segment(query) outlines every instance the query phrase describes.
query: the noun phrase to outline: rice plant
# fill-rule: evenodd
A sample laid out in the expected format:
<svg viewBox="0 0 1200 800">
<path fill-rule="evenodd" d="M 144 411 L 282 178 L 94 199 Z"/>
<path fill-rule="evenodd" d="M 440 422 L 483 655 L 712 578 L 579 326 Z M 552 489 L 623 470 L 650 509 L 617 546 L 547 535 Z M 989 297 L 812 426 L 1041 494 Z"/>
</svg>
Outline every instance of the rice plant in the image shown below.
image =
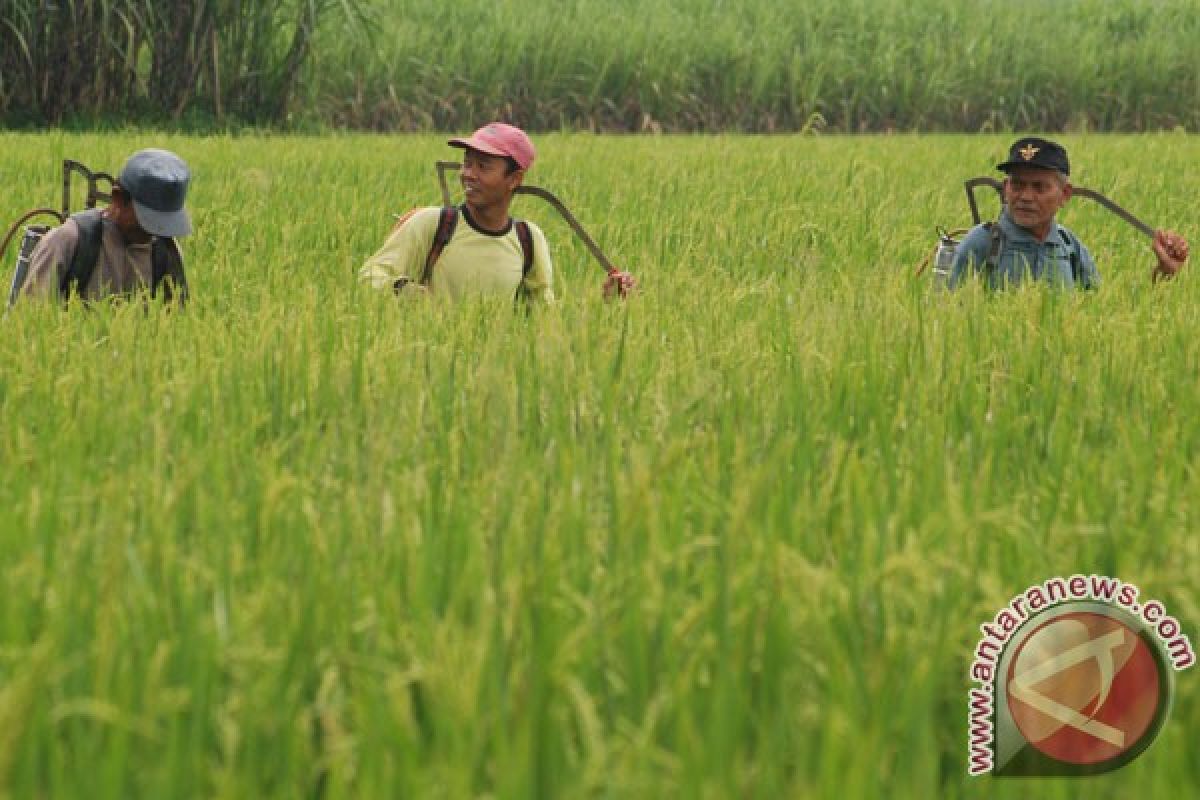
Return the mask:
<svg viewBox="0 0 1200 800">
<path fill-rule="evenodd" d="M 629 304 L 605 305 L 589 256 L 547 209 L 523 198 L 516 210 L 542 224 L 554 248 L 561 302 L 529 318 L 484 301 L 451 307 L 404 303 L 357 286 L 353 269 L 380 243 L 394 212 L 437 201 L 431 161 L 446 154 L 444 137 L 0 134 L 0 219 L 57 196 L 56 161 L 67 155 L 110 170 L 138 146 L 166 145 L 193 164 L 195 237 L 186 244 L 195 300 L 184 315 L 105 305 L 84 314 L 20 305 L 0 324 L 0 562 L 0 795 L 15 797 L 527 797 L 532 796 L 987 797 L 1186 796 L 1200 785 L 1192 738 L 1200 723 L 1196 675 L 1181 673 L 1171 720 L 1154 746 L 1126 769 L 1085 783 L 1007 782 L 966 778 L 966 669 L 982 622 L 1022 588 L 1056 574 L 1116 574 L 1166 602 L 1196 641 L 1197 595 L 1197 277 L 1153 288 L 1147 245 L 1112 217 L 1073 202 L 1063 218 L 1093 248 L 1106 282 L 1098 293 L 931 294 L 911 270 L 934 242 L 934 227 L 967 222 L 960 180 L 990 170 L 1007 146 L 1006 137 L 543 137 L 531 179 L 559 193 L 615 258 L 640 275 L 645 290 Z M 1198 145 L 1188 136 L 1067 137 L 1080 183 L 1105 190 L 1147 219 L 1189 231 Z"/>
</svg>

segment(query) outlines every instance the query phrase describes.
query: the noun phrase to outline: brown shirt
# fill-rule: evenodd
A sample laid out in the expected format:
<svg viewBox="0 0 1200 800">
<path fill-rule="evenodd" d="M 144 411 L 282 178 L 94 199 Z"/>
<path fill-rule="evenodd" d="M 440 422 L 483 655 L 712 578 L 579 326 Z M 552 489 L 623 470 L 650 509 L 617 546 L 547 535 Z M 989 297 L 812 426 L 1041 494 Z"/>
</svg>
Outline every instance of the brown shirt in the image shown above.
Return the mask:
<svg viewBox="0 0 1200 800">
<path fill-rule="evenodd" d="M 96 266 L 82 294 L 85 300 L 96 300 L 110 295 L 130 294 L 150 286 L 152 278 L 151 243 L 128 244 L 113 221 L 105 218 L 102 225 L 102 245 Z M 23 296 L 57 299 L 61 282 L 73 258 L 81 236 L 80 229 L 73 219 L 69 219 L 66 223 L 49 231 L 38 244 L 31 257 L 29 272 L 22 290 Z"/>
</svg>

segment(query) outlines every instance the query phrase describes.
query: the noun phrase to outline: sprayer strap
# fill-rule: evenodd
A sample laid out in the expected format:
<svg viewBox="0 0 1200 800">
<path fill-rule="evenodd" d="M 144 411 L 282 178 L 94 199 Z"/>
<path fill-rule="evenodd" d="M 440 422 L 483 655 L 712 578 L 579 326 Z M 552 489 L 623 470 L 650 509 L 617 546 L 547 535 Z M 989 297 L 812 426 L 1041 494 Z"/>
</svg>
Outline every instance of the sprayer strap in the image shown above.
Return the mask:
<svg viewBox="0 0 1200 800">
<path fill-rule="evenodd" d="M 181 253 L 177 242 L 171 237 L 155 237 L 152 244 L 151 259 L 152 266 L 151 297 L 155 298 L 161 295 L 163 302 L 169 304 L 177 298 L 180 305 L 186 305 L 189 294 L 188 286 Z"/>
<path fill-rule="evenodd" d="M 990 238 L 990 243 L 988 253 L 985 259 L 985 272 L 990 281 L 997 269 L 1003 244 L 1003 234 L 998 222 L 984 223 L 989 230 Z"/>
<path fill-rule="evenodd" d="M 525 294 L 525 282 L 533 264 L 534 254 L 533 239 L 528 222 L 522 219 L 515 219 L 513 224 L 522 252 L 522 275 L 514 296 L 514 302 L 519 301 Z"/>
<path fill-rule="evenodd" d="M 438 225 L 426 259 L 419 283 L 424 286 L 429 286 L 432 279 L 432 273 L 434 265 L 453 236 L 458 222 L 459 210 L 451 205 L 440 209 Z"/>
<path fill-rule="evenodd" d="M 59 289 L 60 298 L 65 302 L 73 290 L 82 298 L 94 272 L 102 247 L 103 227 L 102 210 L 92 209 L 74 214 L 69 218 L 75 221 L 80 233 L 76 250 L 60 282 Z"/>
</svg>

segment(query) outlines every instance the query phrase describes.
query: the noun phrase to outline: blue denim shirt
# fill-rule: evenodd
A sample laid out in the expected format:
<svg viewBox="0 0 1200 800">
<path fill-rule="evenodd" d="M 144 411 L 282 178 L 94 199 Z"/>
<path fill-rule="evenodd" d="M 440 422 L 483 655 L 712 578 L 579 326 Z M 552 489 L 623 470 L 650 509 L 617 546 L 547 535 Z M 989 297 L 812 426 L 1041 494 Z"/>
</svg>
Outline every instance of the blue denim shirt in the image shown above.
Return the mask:
<svg viewBox="0 0 1200 800">
<path fill-rule="evenodd" d="M 995 269 L 985 276 L 988 287 L 993 289 L 1016 286 L 1028 277 L 1034 280 L 1044 280 L 1056 286 L 1087 289 L 1098 288 L 1100 281 L 1099 274 L 1088 250 L 1068 229 L 1056 223 L 1044 242 L 1039 242 L 1031 232 L 1013 222 L 1005 207 L 996 223 L 1001 233 L 1001 246 Z M 957 248 L 949 285 L 951 289 L 960 286 L 972 272 L 983 273 L 992 242 L 992 232 L 984 225 L 978 225 L 967 233 Z"/>
</svg>

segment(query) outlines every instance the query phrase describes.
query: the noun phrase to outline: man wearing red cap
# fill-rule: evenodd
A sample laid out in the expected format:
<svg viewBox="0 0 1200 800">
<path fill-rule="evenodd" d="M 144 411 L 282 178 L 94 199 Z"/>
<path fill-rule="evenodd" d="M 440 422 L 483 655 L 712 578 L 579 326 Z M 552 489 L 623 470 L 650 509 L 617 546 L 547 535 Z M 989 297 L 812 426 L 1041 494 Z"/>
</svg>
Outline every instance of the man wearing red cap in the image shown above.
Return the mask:
<svg viewBox="0 0 1200 800">
<path fill-rule="evenodd" d="M 457 298 L 476 294 L 495 294 L 521 298 L 530 303 L 548 303 L 554 300 L 552 263 L 545 235 L 535 224 L 510 218 L 509 210 L 514 193 L 535 160 L 535 149 L 527 134 L 512 125 L 497 122 L 486 125 L 467 138 L 454 138 L 448 143 L 465 151 L 460 175 L 465 201 L 458 209 L 424 208 L 417 210 L 392 232 L 380 250 L 367 260 L 360 273 L 362 279 L 374 287 L 399 293 L 426 292 Z"/>
<path fill-rule="evenodd" d="M 450 139 L 449 145 L 465 150 L 460 177 L 464 191 L 464 204 L 455 210 L 430 207 L 417 210 L 398 225 L 378 252 L 366 261 L 359 276 L 373 287 L 400 293 L 429 292 L 454 298 L 475 294 L 493 294 L 524 299 L 527 303 L 548 303 L 554 301 L 552 264 L 545 236 L 535 224 L 510 218 L 509 210 L 514 194 L 537 156 L 531 140 L 521 129 L 498 121 L 479 128 L 470 137 Z M 613 271 L 604 284 L 604 295 L 625 294 L 634 287 L 633 277 L 623 272 Z"/>
</svg>

